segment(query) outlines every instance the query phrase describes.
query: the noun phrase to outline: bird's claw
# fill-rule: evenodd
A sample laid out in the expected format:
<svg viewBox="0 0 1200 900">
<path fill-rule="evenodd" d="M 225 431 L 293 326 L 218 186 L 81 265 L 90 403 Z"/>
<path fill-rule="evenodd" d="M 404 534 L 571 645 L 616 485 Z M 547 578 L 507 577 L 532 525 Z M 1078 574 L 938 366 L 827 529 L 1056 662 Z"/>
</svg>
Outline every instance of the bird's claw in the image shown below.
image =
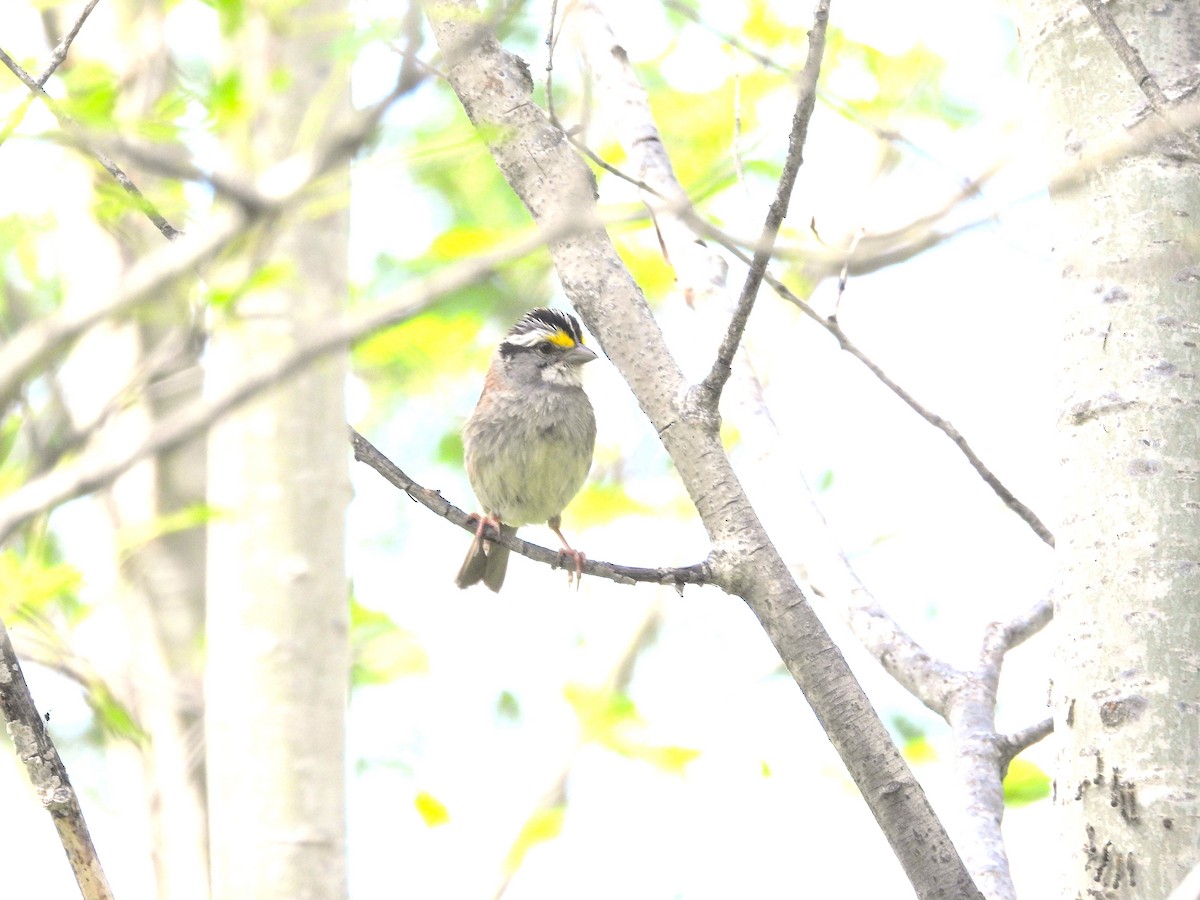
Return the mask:
<svg viewBox="0 0 1200 900">
<path fill-rule="evenodd" d="M 563 557 L 569 557 L 573 562 L 573 566 L 567 569 L 568 579 L 568 585 L 574 582 L 577 592 L 580 588 L 583 571 L 583 566 L 586 561 L 586 554 L 582 552 L 569 547 L 565 547 L 559 550 L 560 562 Z M 567 568 L 564 564 L 562 568 Z"/>
</svg>

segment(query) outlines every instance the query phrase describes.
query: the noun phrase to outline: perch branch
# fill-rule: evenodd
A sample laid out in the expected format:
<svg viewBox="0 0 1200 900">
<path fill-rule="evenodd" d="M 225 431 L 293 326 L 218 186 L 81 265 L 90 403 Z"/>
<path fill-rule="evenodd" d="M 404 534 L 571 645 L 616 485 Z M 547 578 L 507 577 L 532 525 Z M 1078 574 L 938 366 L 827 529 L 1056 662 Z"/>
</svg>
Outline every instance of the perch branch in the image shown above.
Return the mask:
<svg viewBox="0 0 1200 900">
<path fill-rule="evenodd" d="M 350 437 L 356 460 L 364 463 L 379 473 L 383 478 L 429 510 L 473 534 L 478 524 L 476 520 L 444 498 L 439 491 L 426 488 L 415 482 L 352 427 Z M 674 585 L 681 593 L 685 584 L 702 585 L 712 583 L 711 574 L 706 562 L 679 568 L 647 568 L 621 565 L 589 559 L 583 563 L 583 573 L 628 585 L 643 582 Z M 563 566 L 562 553 L 499 532 L 489 524 L 484 536 L 489 540 L 507 546 L 511 551 L 554 568 Z"/>
</svg>

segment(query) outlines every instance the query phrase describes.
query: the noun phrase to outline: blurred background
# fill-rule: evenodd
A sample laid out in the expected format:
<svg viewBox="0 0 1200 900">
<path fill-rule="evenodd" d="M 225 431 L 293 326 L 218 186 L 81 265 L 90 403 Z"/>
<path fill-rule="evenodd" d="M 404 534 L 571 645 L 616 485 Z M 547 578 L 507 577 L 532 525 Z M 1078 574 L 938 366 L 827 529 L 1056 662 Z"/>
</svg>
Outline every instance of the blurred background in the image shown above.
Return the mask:
<svg viewBox="0 0 1200 900">
<path fill-rule="evenodd" d="M 563 575 L 514 556 L 502 595 L 452 585 L 470 538 L 347 458 L 353 485 L 346 540 L 354 658 L 348 740 L 348 853 L 353 898 L 662 898 L 910 896 L 912 890 L 812 714 L 748 608 L 713 588 L 626 587 L 586 577 L 577 592 Z M 1042 290 L 1057 276 L 1044 226 L 1048 213 L 1012 24 L 999 2 L 834 2 L 819 99 L 781 244 L 794 250 L 772 270 L 928 408 L 953 422 L 1001 480 L 1048 523 L 1054 523 L 1054 316 Z M 985 485 L 949 440 L 914 413 L 797 308 L 764 288 L 745 337 L 768 403 L 844 554 L 884 607 L 930 651 L 960 666 L 973 663 L 984 627 L 1025 611 L 1051 584 L 1051 552 Z M 0 554 L 0 610 L 26 660 L 30 685 L 70 771 L 117 897 L 158 897 L 143 745 L 153 724 L 137 714 L 125 665 L 139 639 L 122 610 L 125 560 L 140 547 L 201 529 L 222 512 L 198 503 L 139 522 L 114 523 L 107 498 L 91 495 L 59 506 Z M 604 9 L 644 83 L 677 175 L 704 217 L 734 236 L 757 236 L 782 164 L 811 12 L 807 5 L 617 0 Z M 438 70 L 429 38 L 417 54 L 436 71 L 394 104 L 353 165 L 348 196 L 351 308 L 368 308 L 408 282 L 522 234 L 529 224 Z M 243 4 L 230 0 L 100 3 L 47 90 L 94 133 L 184 147 L 201 168 L 219 165 L 222 137 L 256 102 L 229 47 Z M 355 348 L 345 392 L 350 422 L 418 482 L 473 510 L 458 439 L 497 341 L 528 307 L 567 305 L 546 253 L 533 254 Z M 131 212 L 89 160 L 51 137 L 56 121 L 35 101 L 0 143 L 2 336 L 30 317 L 120 279 Z M 565 535 L 592 558 L 640 566 L 687 566 L 706 557 L 707 537 L 656 436 L 617 372 L 602 359 L 584 374 L 600 425 L 590 482 L 562 517 Z M 681 297 L 634 185 L 597 168 L 601 207 L 622 221 L 609 229 L 686 373 L 703 376 L 717 338 Z M 884 674 L 818 596 L 811 598 L 953 833 L 946 726 Z M 5 896 L 72 897 L 76 890 L 51 826 L 13 754 L 0 754 L 0 840 L 7 849 Z M 4 420 L 0 493 L 16 487 L 42 464 L 26 427 L 50 408 L 97 409 L 120 391 L 102 375 L 112 343 L 67 358 L 57 381 L 35 382 Z M 356 106 L 387 95 L 403 62 L 404 5 L 358 0 L 333 57 L 350 70 Z M 1018 891 L 1037 898 L 1046 860 L 1046 750 L 1035 745 L 1013 764 L 1005 828 Z M 625 155 L 593 110 L 566 6 L 559 6 L 553 82 L 556 116 L 596 153 L 620 169 Z M 1046 716 L 1048 640 L 1039 636 L 1008 657 L 998 713 L 1001 730 L 1015 730 Z M 38 71 L 82 4 L 42 2 L 5 9 L 0 46 L 30 71 Z M 936 210 L 942 239 L 846 281 L 812 259 L 837 257 L 862 237 L 911 227 Z M 503 45 L 527 59 L 544 101 L 550 3 L 509 4 L 497 18 Z M 210 185 L 153 177 L 144 190 L 185 233 L 215 204 Z M 787 561 L 803 568 L 806 553 L 772 496 L 752 496 Z M 131 106 L 133 60 L 161 59 L 162 78 Z M 756 454 L 727 412 L 724 433 L 736 465 L 753 466 Z M 26 104 L 26 87 L 0 78 L 0 118 Z M 229 286 L 206 281 L 189 303 L 218 311 Z M 268 269 L 244 276 L 235 290 L 251 293 L 272 281 Z M 555 547 L 547 528 L 527 527 L 525 539 Z M 745 269 L 730 257 L 733 291 Z"/>
</svg>

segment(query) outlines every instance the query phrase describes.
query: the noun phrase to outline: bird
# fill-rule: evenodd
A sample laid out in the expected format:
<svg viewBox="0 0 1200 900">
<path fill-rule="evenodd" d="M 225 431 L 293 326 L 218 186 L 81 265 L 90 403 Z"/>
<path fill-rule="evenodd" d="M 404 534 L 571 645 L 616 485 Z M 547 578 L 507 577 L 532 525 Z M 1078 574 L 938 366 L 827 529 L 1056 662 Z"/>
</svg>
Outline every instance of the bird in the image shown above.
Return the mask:
<svg viewBox="0 0 1200 900">
<path fill-rule="evenodd" d="M 505 535 L 513 535 L 520 526 L 544 522 L 558 535 L 564 554 L 574 560 L 573 578 L 581 578 L 584 554 L 572 548 L 560 530 L 562 511 L 580 490 L 592 465 L 596 433 L 595 413 L 582 384 L 582 367 L 598 357 L 585 343 L 578 320 L 566 311 L 535 307 L 516 322 L 493 353 L 481 394 L 462 431 L 465 469 L 483 513 L 471 515 L 478 523 L 468 554 L 455 579 L 460 589 L 482 582 L 495 593 L 501 589 L 506 572 L 510 549 L 483 537 L 489 524 Z"/>
</svg>

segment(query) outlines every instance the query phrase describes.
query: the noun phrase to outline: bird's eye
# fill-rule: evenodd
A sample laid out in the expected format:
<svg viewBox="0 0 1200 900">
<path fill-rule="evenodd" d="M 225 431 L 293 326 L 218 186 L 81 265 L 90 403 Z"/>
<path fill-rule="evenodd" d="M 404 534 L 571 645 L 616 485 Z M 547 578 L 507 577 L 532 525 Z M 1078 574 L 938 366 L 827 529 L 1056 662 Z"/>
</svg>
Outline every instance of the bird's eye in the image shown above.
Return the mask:
<svg viewBox="0 0 1200 900">
<path fill-rule="evenodd" d="M 553 354 L 555 349 L 554 346 L 547 342 L 545 342 L 538 345 L 538 352 L 544 356 L 549 356 Z"/>
</svg>

